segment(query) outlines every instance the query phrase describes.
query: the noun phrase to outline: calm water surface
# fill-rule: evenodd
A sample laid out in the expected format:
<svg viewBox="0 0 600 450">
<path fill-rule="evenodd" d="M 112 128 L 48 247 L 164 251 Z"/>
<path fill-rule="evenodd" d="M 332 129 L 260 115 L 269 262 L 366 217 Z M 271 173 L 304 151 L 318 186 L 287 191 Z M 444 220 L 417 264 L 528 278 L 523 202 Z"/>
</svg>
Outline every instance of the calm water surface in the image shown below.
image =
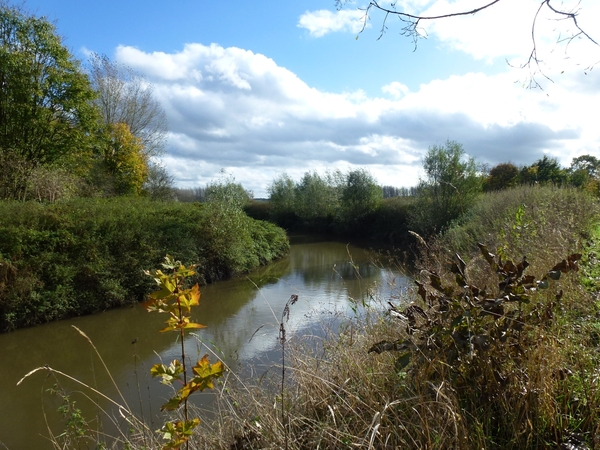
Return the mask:
<svg viewBox="0 0 600 450">
<path fill-rule="evenodd" d="M 161 427 L 160 419 L 155 419 L 164 400 L 170 396 L 170 391 L 148 375 L 150 367 L 161 360 L 168 362 L 181 356 L 180 345 L 171 334 L 157 333 L 167 316 L 147 313 L 141 305 L 129 308 L 109 311 L 91 316 L 81 317 L 22 330 L 0 336 L 0 449 L 50 449 L 48 425 L 55 435 L 65 428 L 56 410 L 62 402 L 46 392 L 58 381 L 44 371 L 38 372 L 16 387 L 17 381 L 32 369 L 46 364 L 83 381 L 116 400 L 119 396 L 92 347 L 72 326 L 79 328 L 93 341 L 131 409 L 140 412 L 153 429 Z M 371 263 L 371 253 L 364 249 L 342 243 L 325 241 L 312 237 L 295 236 L 292 240 L 291 252 L 286 258 L 241 278 L 216 283 L 202 288 L 200 307 L 196 308 L 194 320 L 208 326 L 198 332 L 198 339 L 191 336 L 186 339 L 187 352 L 193 356 L 206 354 L 208 348 L 218 353 L 230 367 L 247 367 L 258 362 L 277 362 L 278 321 L 291 294 L 298 294 L 299 300 L 292 308 L 287 328 L 288 338 L 314 332 L 322 321 L 350 311 L 350 297 L 358 302 L 367 301 L 374 292 L 384 298 L 390 293 L 390 282 L 401 287 L 406 279 L 397 272 Z M 62 379 L 58 379 L 84 412 L 87 419 L 93 418 L 97 412 L 78 391 L 78 387 Z M 107 402 L 100 400 L 100 404 L 106 408 Z"/>
</svg>

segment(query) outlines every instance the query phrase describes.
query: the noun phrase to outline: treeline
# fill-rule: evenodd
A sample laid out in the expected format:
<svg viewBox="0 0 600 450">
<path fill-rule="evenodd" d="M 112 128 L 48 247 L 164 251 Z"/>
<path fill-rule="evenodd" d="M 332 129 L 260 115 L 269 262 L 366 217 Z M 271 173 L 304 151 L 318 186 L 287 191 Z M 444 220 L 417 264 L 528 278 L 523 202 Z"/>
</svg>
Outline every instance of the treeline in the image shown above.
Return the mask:
<svg viewBox="0 0 600 450">
<path fill-rule="evenodd" d="M 327 172 L 322 175 L 315 171 L 306 173 L 299 182 L 295 182 L 285 173 L 273 181 L 268 190 L 270 197 L 270 217 L 277 223 L 289 229 L 298 229 L 343 234 L 360 230 L 373 212 L 379 208 L 383 197 L 382 190 L 373 177 L 365 170 L 361 169 L 343 173 L 339 171 Z"/>
<path fill-rule="evenodd" d="M 448 140 L 444 145 L 430 147 L 423 160 L 423 176 L 416 187 L 408 188 L 380 187 L 372 176 L 365 170 L 360 169 L 344 173 L 338 171 L 322 174 L 307 171 L 300 181 L 294 181 L 285 173 L 273 181 L 268 190 L 270 196 L 269 203 L 251 203 L 247 208 L 248 213 L 254 217 L 267 218 L 290 230 L 309 230 L 385 241 L 397 245 L 402 245 L 408 236 L 407 230 L 414 231 L 425 237 L 441 232 L 451 223 L 467 213 L 478 197 L 484 193 L 511 188 L 521 185 L 539 185 L 574 186 L 596 196 L 600 195 L 600 160 L 590 154 L 574 158 L 570 168 L 562 168 L 556 159 L 545 156 L 531 165 L 519 168 L 510 162 L 499 164 L 490 169 L 467 157 L 461 144 Z"/>
<path fill-rule="evenodd" d="M 92 55 L 85 67 L 65 47 L 54 26 L 44 18 L 27 14 L 23 9 L 0 1 L 0 199 L 52 201 L 68 198 L 125 195 L 170 198 L 173 180 L 154 158 L 162 153 L 167 130 L 166 114 L 153 95 L 152 88 L 139 74 L 100 55 Z"/>
<path fill-rule="evenodd" d="M 487 191 L 496 191 L 516 186 L 520 184 L 540 184 L 571 185 L 585 190 L 593 194 L 599 194 L 600 178 L 600 160 L 592 155 L 583 155 L 573 159 L 570 167 L 566 168 L 561 167 L 557 159 L 545 156 L 529 166 L 518 167 L 509 162 L 499 164 L 490 169 L 484 180 L 483 189 Z"/>
</svg>

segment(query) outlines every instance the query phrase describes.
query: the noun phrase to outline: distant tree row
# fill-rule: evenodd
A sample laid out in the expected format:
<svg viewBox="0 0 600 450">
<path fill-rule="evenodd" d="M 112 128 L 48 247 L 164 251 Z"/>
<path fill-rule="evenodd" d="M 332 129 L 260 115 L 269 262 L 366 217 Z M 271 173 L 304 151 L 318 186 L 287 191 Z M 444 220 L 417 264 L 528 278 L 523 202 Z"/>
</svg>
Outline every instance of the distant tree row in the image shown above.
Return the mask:
<svg viewBox="0 0 600 450">
<path fill-rule="evenodd" d="M 393 186 L 386 185 L 382 187 L 382 191 L 384 199 L 396 197 L 408 197 L 416 195 L 417 189 L 416 187 L 402 187 L 398 188 Z"/>
<path fill-rule="evenodd" d="M 301 180 L 296 182 L 285 173 L 273 181 L 268 190 L 270 197 L 273 218 L 279 223 L 286 226 L 299 223 L 305 228 L 323 231 L 331 231 L 332 227 L 341 232 L 360 229 L 362 221 L 378 208 L 383 198 L 383 191 L 369 172 L 363 169 L 358 169 L 343 173 L 339 171 L 327 172 L 322 175 L 314 171 L 305 173 Z"/>
<path fill-rule="evenodd" d="M 485 191 L 494 191 L 513 187 L 519 184 L 548 184 L 565 185 L 569 184 L 578 187 L 595 194 L 599 194 L 600 172 L 600 159 L 590 155 L 583 155 L 573 159 L 570 168 L 562 168 L 556 159 L 545 156 L 529 166 L 524 166 L 520 168 L 509 162 L 499 164 L 493 167 L 486 178 L 483 186 Z"/>
<path fill-rule="evenodd" d="M 4 0 L 0 0 L 0 199 L 33 199 L 51 201 L 74 195 L 168 195 L 173 182 L 163 167 L 153 162 L 152 158 L 162 153 L 167 130 L 166 117 L 161 106 L 154 98 L 151 86 L 140 76 L 128 68 L 112 62 L 105 56 L 92 55 L 86 71 L 64 45 L 54 26 L 43 17 L 30 16 L 22 8 L 11 6 Z"/>
<path fill-rule="evenodd" d="M 173 197 L 176 201 L 183 202 L 196 202 L 203 203 L 213 201 L 218 198 L 221 198 L 234 203 L 242 208 L 247 205 L 250 200 L 253 199 L 253 193 L 243 188 L 243 186 L 230 177 L 229 179 L 221 180 L 207 184 L 205 187 L 185 188 L 172 188 Z"/>
<path fill-rule="evenodd" d="M 454 141 L 448 141 L 443 145 L 430 147 L 423 160 L 423 176 L 416 187 L 410 188 L 380 187 L 369 173 L 361 168 L 344 174 L 338 171 L 324 173 L 306 172 L 300 181 L 295 181 L 284 173 L 273 181 L 268 190 L 270 197 L 270 208 L 268 218 L 287 228 L 298 228 L 364 236 L 375 235 L 387 237 L 397 236 L 397 231 L 391 228 L 415 231 L 425 237 L 442 231 L 452 222 L 464 215 L 484 192 L 494 191 L 514 187 L 520 184 L 552 184 L 561 186 L 572 185 L 599 196 L 600 172 L 600 162 L 595 156 L 585 155 L 575 158 L 569 168 L 561 168 L 557 160 L 545 156 L 531 165 L 519 168 L 510 163 L 501 163 L 488 170 L 474 159 L 467 156 L 461 144 Z"/>
</svg>

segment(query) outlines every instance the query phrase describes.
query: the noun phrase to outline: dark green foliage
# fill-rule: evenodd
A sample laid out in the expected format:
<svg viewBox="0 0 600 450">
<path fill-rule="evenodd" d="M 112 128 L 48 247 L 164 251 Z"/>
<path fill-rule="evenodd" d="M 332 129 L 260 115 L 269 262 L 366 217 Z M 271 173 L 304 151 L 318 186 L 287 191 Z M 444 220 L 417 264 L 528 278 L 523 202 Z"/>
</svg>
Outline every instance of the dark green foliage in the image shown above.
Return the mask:
<svg viewBox="0 0 600 450">
<path fill-rule="evenodd" d="M 483 185 L 484 191 L 495 191 L 505 189 L 516 186 L 519 180 L 519 170 L 513 163 L 502 163 L 493 167 L 490 171 Z"/>
<path fill-rule="evenodd" d="M 556 158 L 550 158 L 545 155 L 540 159 L 530 166 L 523 167 L 520 171 L 520 182 L 524 184 L 532 184 L 536 183 L 541 184 L 553 184 L 560 185 L 566 183 L 568 179 L 568 175 L 566 170 L 562 169 Z"/>
<path fill-rule="evenodd" d="M 396 247 L 405 247 L 415 242 L 408 233 L 408 219 L 409 213 L 415 202 L 414 197 L 394 197 L 383 200 L 379 208 L 369 216 L 368 227 L 365 232 L 364 236 L 377 241 Z"/>
<path fill-rule="evenodd" d="M 81 71 L 78 63 L 63 44 L 53 25 L 45 19 L 27 15 L 17 8 L 8 6 L 3 2 L 0 6 L 0 149 L 2 153 L 0 160 L 1 198 L 23 198 L 26 184 L 32 169 L 38 166 L 57 163 L 78 165 L 77 159 L 90 150 L 90 137 L 97 124 L 97 112 L 91 101 L 95 95 L 85 74 Z"/>
<path fill-rule="evenodd" d="M 0 332 L 43 322 L 93 312 L 138 301 L 147 293 L 150 284 L 141 270 L 157 266 L 166 252 L 187 264 L 198 264 L 199 281 L 211 281 L 245 271 L 284 255 L 289 247 L 285 233 L 274 225 L 253 220 L 242 214 L 228 223 L 217 223 L 219 216 L 207 205 L 154 202 L 145 199 L 117 198 L 110 200 L 78 200 L 50 205 L 10 202 L 0 203 L 0 317 Z"/>
<path fill-rule="evenodd" d="M 272 215 L 272 204 L 270 201 L 260 200 L 251 200 L 248 204 L 244 206 L 244 212 L 250 217 L 254 219 L 261 220 L 267 220 L 271 219 Z"/>
</svg>

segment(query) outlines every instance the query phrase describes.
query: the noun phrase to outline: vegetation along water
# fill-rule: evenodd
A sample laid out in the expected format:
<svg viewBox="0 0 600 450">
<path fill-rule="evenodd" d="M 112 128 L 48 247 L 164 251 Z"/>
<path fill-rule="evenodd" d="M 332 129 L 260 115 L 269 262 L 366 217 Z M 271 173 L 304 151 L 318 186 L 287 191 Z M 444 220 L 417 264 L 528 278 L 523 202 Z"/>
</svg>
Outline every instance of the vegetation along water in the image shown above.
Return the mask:
<svg viewBox="0 0 600 450">
<path fill-rule="evenodd" d="M 73 329 L 72 325 L 85 332 L 92 340 L 106 363 L 129 405 L 158 430 L 161 423 L 160 406 L 170 394 L 169 389 L 149 377 L 149 368 L 160 361 L 167 362 L 180 357 L 179 343 L 170 335 L 161 334 L 156 331 L 164 326 L 165 317 L 148 314 L 140 304 L 136 305 L 18 330 L 0 335 L 3 358 L 13 361 L 12 368 L 4 366 L 0 373 L 0 385 L 8 388 L 0 390 L 0 441 L 10 449 L 53 448 L 47 437 L 46 419 L 56 436 L 65 429 L 66 420 L 56 410 L 64 404 L 61 398 L 46 392 L 58 381 L 83 413 L 92 428 L 97 427 L 96 418 L 99 412 L 80 392 L 81 388 L 66 380 L 37 374 L 38 378 L 26 380 L 16 388 L 16 382 L 26 373 L 36 367 L 47 364 L 89 383 L 113 398 L 119 396 L 88 342 Z M 354 305 L 349 298 L 360 304 L 375 292 L 387 288 L 390 281 L 403 286 L 405 278 L 394 269 L 372 264 L 373 254 L 363 248 L 309 236 L 293 236 L 289 254 L 273 263 L 242 276 L 201 287 L 200 305 L 192 316 L 194 320 L 207 326 L 197 332 L 200 342 L 190 335 L 186 340 L 193 357 L 202 357 L 210 347 L 229 368 L 249 378 L 277 370 L 281 353 L 277 351 L 278 323 L 273 313 L 280 315 L 291 294 L 298 294 L 299 298 L 287 324 L 290 341 L 305 334 L 320 335 L 324 324 L 341 323 Z M 208 408 L 214 396 L 206 392 L 194 403 L 203 408 Z M 103 428 L 108 432 L 115 431 L 106 420 Z M 96 445 L 83 439 L 82 447 Z M 102 400 L 102 408 L 111 407 Z"/>
<path fill-rule="evenodd" d="M 309 171 L 298 181 L 283 173 L 268 186 L 269 199 L 256 199 L 227 173 L 205 187 L 179 188 L 160 162 L 168 130 L 164 112 L 145 79 L 102 55 L 92 55 L 85 67 L 73 57 L 51 23 L 0 1 L 0 124 L 0 327 L 3 357 L 0 444 L 12 448 L 94 448 L 295 449 L 386 448 L 477 449 L 600 448 L 600 316 L 598 255 L 600 235 L 600 159 L 590 154 L 579 155 L 565 168 L 548 155 L 520 168 L 508 161 L 490 168 L 478 162 L 455 140 L 431 146 L 423 155 L 423 177 L 415 187 L 380 186 L 371 174 L 362 168 L 321 173 Z M 412 262 L 414 281 L 380 289 L 386 270 L 359 260 L 351 248 L 338 243 L 332 259 L 307 247 L 297 254 L 285 231 L 328 233 L 345 242 L 368 239 L 396 247 L 395 260 Z M 160 282 L 150 307 L 170 314 L 166 328 L 159 316 L 148 316 L 139 305 L 157 287 L 152 277 Z M 240 291 L 205 284 L 250 273 L 260 274 L 231 281 Z M 151 389 L 150 374 L 176 386 L 175 391 Z M 157 330 L 177 331 L 179 343 Z M 294 333 L 298 318 L 311 326 Z M 199 401 L 188 404 L 189 394 L 200 392 Z M 299 260 L 304 272 L 288 272 Z M 84 347 L 76 351 L 69 346 L 79 339 Z M 156 411 L 167 398 L 165 412 Z M 264 301 L 270 291 L 277 300 Z"/>
</svg>

